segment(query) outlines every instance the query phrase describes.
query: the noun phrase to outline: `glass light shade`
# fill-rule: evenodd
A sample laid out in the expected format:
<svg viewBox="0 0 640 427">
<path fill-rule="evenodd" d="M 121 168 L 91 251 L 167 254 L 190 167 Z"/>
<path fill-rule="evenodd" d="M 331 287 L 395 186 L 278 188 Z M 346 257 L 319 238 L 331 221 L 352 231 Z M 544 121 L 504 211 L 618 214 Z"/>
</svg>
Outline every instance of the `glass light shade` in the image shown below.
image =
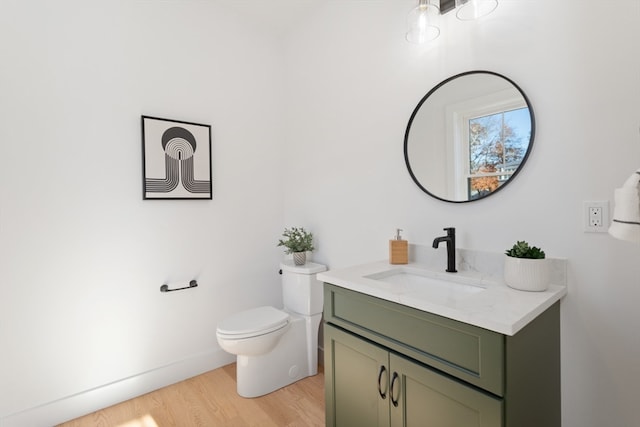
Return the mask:
<svg viewBox="0 0 640 427">
<path fill-rule="evenodd" d="M 614 199 L 615 203 L 614 208 L 613 219 L 608 231 L 610 235 L 618 239 L 625 240 L 637 243 L 640 243 L 640 169 L 639 169 L 627 179 L 621 188 L 616 189 L 614 193 Z"/>
<path fill-rule="evenodd" d="M 498 4 L 498 0 L 456 0 L 455 2 L 457 18 L 461 20 L 474 20 L 480 18 L 489 14 L 497 8 Z"/>
<path fill-rule="evenodd" d="M 412 43 L 421 44 L 436 39 L 440 33 L 440 29 L 438 25 L 440 14 L 440 9 L 426 0 L 420 0 L 418 6 L 409 13 L 408 20 L 408 31 L 406 34 L 406 40 Z"/>
</svg>

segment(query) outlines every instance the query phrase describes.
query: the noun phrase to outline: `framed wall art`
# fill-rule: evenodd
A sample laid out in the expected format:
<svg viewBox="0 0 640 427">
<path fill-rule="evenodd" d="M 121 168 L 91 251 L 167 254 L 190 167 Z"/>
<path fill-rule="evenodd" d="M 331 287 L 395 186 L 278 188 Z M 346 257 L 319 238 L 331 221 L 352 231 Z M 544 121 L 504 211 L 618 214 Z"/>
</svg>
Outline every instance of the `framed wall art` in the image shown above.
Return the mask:
<svg viewBox="0 0 640 427">
<path fill-rule="evenodd" d="M 143 199 L 212 199 L 211 132 L 211 126 L 207 125 L 147 116 L 142 115 L 141 119 L 142 123 L 143 181 Z"/>
</svg>

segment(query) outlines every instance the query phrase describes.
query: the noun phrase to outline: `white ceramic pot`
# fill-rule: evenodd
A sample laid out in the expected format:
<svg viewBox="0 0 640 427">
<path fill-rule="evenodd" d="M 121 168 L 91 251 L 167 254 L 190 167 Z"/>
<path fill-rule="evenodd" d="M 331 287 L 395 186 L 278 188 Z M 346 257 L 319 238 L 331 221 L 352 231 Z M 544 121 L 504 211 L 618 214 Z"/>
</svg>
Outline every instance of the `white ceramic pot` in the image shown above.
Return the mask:
<svg viewBox="0 0 640 427">
<path fill-rule="evenodd" d="M 504 278 L 507 285 L 512 288 L 525 291 L 545 291 L 549 285 L 549 266 L 546 259 L 536 259 L 516 258 L 505 255 L 504 270 Z"/>
</svg>

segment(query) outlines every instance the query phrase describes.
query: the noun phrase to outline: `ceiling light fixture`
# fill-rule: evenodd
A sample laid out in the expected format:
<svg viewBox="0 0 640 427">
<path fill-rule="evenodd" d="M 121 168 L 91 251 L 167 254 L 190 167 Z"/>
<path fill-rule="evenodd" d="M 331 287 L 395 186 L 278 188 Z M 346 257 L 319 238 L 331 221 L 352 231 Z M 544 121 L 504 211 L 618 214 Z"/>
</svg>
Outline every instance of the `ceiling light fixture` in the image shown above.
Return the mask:
<svg viewBox="0 0 640 427">
<path fill-rule="evenodd" d="M 498 5 L 498 0 L 440 0 L 439 6 L 435 4 L 437 0 L 418 0 L 418 5 L 409 13 L 408 20 L 408 31 L 406 34 L 406 40 L 412 43 L 420 44 L 436 39 L 440 34 L 439 21 L 440 15 L 455 9 L 457 18 L 461 20 L 474 20 L 487 15 L 495 10 Z"/>
<path fill-rule="evenodd" d="M 406 40 L 412 43 L 421 44 L 436 39 L 440 33 L 439 23 L 440 11 L 439 7 L 431 3 L 431 0 L 419 0 L 418 6 L 411 10 L 408 16 L 408 31 L 406 34 Z"/>
<path fill-rule="evenodd" d="M 487 15 L 494 11 L 498 5 L 498 0 L 455 0 L 456 14 L 457 18 L 461 20 L 473 20 L 478 19 Z"/>
</svg>

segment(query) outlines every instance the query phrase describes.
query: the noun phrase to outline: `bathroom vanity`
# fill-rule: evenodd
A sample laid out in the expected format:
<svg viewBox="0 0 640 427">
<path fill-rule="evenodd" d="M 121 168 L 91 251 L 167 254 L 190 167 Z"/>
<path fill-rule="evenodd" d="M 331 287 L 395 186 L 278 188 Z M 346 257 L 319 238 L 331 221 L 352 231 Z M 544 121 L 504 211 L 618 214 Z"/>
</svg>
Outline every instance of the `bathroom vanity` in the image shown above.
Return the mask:
<svg viewBox="0 0 640 427">
<path fill-rule="evenodd" d="M 523 292 L 508 288 L 498 276 L 465 269 L 453 276 L 416 265 L 398 267 L 382 262 L 322 273 L 317 277 L 324 282 L 324 341 L 326 396 L 326 425 L 334 427 L 380 426 L 515 427 L 560 427 L 560 354 L 559 301 L 566 292 L 566 286 L 554 284 L 545 292 Z"/>
</svg>

